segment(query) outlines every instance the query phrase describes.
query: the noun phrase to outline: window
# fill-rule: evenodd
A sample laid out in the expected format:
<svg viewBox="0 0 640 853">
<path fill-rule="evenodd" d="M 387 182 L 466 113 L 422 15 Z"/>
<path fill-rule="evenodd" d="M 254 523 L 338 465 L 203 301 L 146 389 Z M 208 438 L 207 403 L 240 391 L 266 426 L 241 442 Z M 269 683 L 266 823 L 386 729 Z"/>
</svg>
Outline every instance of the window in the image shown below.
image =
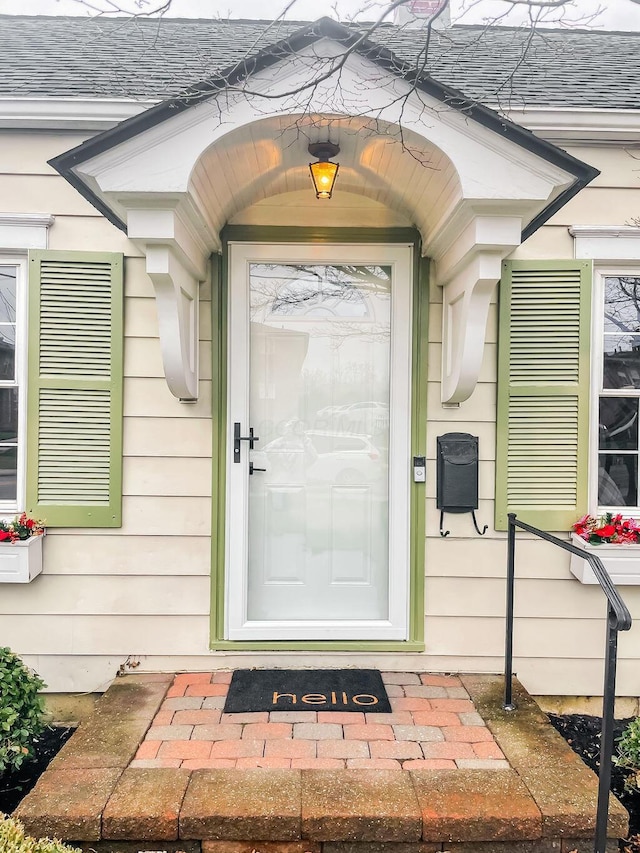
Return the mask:
<svg viewBox="0 0 640 853">
<path fill-rule="evenodd" d="M 0 513 L 13 513 L 24 506 L 24 432 L 26 337 L 26 264 L 24 259 L 0 256 Z"/>
<path fill-rule="evenodd" d="M 597 333 L 596 339 L 601 341 L 600 355 L 595 368 L 594 387 L 598 389 L 597 422 L 594 438 L 597 443 L 597 484 L 598 506 L 605 508 L 639 507 L 640 439 L 639 421 L 640 391 L 640 271 L 630 270 L 601 271 L 597 278 L 595 313 Z"/>
</svg>

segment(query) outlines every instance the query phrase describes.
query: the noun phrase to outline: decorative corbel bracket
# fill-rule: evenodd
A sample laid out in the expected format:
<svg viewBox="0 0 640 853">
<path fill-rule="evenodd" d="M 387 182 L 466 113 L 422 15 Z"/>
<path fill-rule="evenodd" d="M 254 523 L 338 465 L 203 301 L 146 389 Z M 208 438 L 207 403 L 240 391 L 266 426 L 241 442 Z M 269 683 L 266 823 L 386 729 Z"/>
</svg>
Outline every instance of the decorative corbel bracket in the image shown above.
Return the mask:
<svg viewBox="0 0 640 853">
<path fill-rule="evenodd" d="M 482 361 L 491 296 L 500 277 L 502 256 L 485 253 L 475 257 L 466 268 L 443 288 L 443 350 L 441 399 L 443 403 L 459 403 L 469 398 L 476 386 Z"/>
<path fill-rule="evenodd" d="M 199 374 L 198 355 L 199 281 L 185 269 L 169 246 L 156 244 L 146 246 L 146 270 L 155 288 L 161 348 L 166 381 L 172 394 L 184 402 L 192 402 L 198 399 L 198 382 Z"/>
<path fill-rule="evenodd" d="M 436 283 L 443 287 L 443 323 L 442 402 L 446 404 L 461 403 L 469 398 L 477 384 L 482 362 L 491 296 L 501 275 L 501 262 L 520 244 L 521 222 L 520 217 L 474 216 L 456 235 L 454 241 L 449 234 L 449 248 L 436 256 Z"/>
<path fill-rule="evenodd" d="M 175 209 L 130 209 L 128 213 L 128 235 L 146 255 L 146 269 L 155 289 L 161 349 L 166 380 L 172 394 L 183 402 L 192 402 L 198 399 L 199 285 L 206 277 L 208 251 L 186 219 Z"/>
</svg>

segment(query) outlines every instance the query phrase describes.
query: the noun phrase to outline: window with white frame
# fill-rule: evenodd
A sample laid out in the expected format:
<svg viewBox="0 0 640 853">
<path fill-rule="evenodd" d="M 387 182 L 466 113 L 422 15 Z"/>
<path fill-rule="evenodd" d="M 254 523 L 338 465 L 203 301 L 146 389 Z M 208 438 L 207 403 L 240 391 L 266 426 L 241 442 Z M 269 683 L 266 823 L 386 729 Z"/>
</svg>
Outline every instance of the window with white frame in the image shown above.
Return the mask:
<svg viewBox="0 0 640 853">
<path fill-rule="evenodd" d="M 600 357 L 597 361 L 594 385 L 598 389 L 597 454 L 597 503 L 603 508 L 639 507 L 640 437 L 639 419 L 640 393 L 640 269 L 600 271 L 597 277 L 596 328 L 600 343 Z"/>
<path fill-rule="evenodd" d="M 24 259 L 0 255 L 0 513 L 11 513 L 23 508 L 24 496 L 24 428 L 26 337 L 24 333 L 26 325 L 26 263 Z"/>
</svg>

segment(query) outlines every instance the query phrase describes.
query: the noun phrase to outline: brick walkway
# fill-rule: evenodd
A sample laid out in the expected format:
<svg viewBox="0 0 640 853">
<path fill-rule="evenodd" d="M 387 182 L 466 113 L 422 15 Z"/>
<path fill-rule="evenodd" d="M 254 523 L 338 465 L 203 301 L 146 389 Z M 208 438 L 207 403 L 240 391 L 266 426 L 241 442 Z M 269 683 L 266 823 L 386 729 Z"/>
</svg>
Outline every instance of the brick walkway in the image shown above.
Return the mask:
<svg viewBox="0 0 640 853">
<path fill-rule="evenodd" d="M 382 673 L 392 708 L 392 714 L 327 711 L 281 711 L 233 714 L 222 713 L 231 676 L 230 672 L 177 674 L 130 767 L 143 768 L 168 767 L 192 769 L 219 768 L 365 769 L 508 769 L 508 763 L 458 677 L 409 673 Z"/>
<path fill-rule="evenodd" d="M 459 678 L 388 674 L 393 717 L 347 721 L 343 712 L 306 722 L 281 719 L 243 722 L 235 715 L 229 723 L 220 713 L 229 675 L 148 673 L 117 678 L 14 813 L 30 835 L 62 838 L 86 850 L 111 851 L 153 850 L 218 853 L 444 853 L 592 853 L 598 779 L 551 726 L 541 710 L 517 681 L 514 685 L 515 711 L 503 711 L 503 681 L 499 676 L 462 674 Z M 425 750 L 465 747 L 468 755 L 495 748 L 475 714 L 477 710 L 507 759 L 489 759 L 492 769 L 469 768 L 462 762 L 488 759 L 425 758 Z M 626 837 L 629 822 L 622 806 L 611 797 L 607 853 L 618 851 L 617 838 Z M 417 746 L 424 758 L 334 758 L 332 750 L 377 752 L 389 748 L 416 754 Z M 346 761 L 390 761 L 395 769 L 348 769 Z M 275 759 L 292 763 L 283 769 L 244 767 L 244 758 L 255 764 Z M 270 752 L 301 749 L 315 753 L 315 758 L 290 758 Z M 433 769 L 432 761 L 446 761 L 451 769 Z M 235 757 L 211 756 L 230 748 Z M 337 769 L 324 769 L 327 761 L 340 761 Z M 158 767 L 157 760 L 181 765 Z M 156 755 L 152 758 L 135 759 L 136 754 Z M 258 753 L 237 756 L 244 749 Z"/>
</svg>

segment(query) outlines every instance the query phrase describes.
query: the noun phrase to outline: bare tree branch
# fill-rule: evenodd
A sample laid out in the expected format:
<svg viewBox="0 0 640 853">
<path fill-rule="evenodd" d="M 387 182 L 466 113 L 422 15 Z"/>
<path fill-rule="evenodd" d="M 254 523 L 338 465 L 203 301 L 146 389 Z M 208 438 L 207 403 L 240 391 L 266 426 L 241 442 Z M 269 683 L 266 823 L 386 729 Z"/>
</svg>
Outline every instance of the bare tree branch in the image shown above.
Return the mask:
<svg viewBox="0 0 640 853">
<path fill-rule="evenodd" d="M 370 40 L 375 42 L 377 32 L 403 7 L 411 8 L 413 0 L 362 0 L 359 8 L 346 17 L 354 35 L 336 56 L 320 56 L 311 48 L 308 55 L 300 57 L 303 67 L 303 78 L 294 85 L 265 90 L 251 81 L 252 59 L 260 48 L 279 40 L 278 29 L 299 6 L 300 0 L 283 0 L 284 4 L 279 11 L 243 49 L 244 58 L 235 65 L 234 80 L 221 78 L 208 89 L 206 80 L 216 73 L 211 58 L 202 51 L 203 82 L 177 96 L 182 101 L 209 95 L 230 99 L 239 96 L 250 98 L 259 114 L 262 104 L 296 98 L 295 111 L 303 120 L 294 119 L 299 133 L 307 135 L 310 128 L 331 126 L 331 105 L 348 104 L 349 110 L 333 110 L 369 120 L 371 132 L 395 137 L 407 151 L 428 165 L 423 153 L 412 150 L 402 122 L 410 100 L 427 111 L 427 101 L 418 87 L 419 80 L 432 71 L 432 49 L 435 28 L 441 18 L 450 8 L 451 0 L 443 0 L 433 13 L 412 24 L 411 31 L 416 33 L 416 50 L 409 66 L 397 71 L 408 85 L 401 94 L 391 95 L 383 110 L 395 110 L 394 128 L 392 132 L 382 120 L 382 108 L 370 106 L 367 92 L 351 92 L 347 89 L 343 72 L 350 58 Z M 520 27 L 514 39 L 518 52 L 513 62 L 503 67 L 504 74 L 497 80 L 493 97 L 500 107 L 508 107 L 515 81 L 522 74 L 536 39 L 546 38 L 540 25 L 554 15 L 553 21 L 562 24 L 590 24 L 601 12 L 584 13 L 574 0 L 502 0 L 502 9 L 485 17 L 482 25 L 463 50 L 471 50 L 484 39 L 490 28 L 505 21 L 515 12 L 528 14 L 528 27 Z M 94 17 L 110 18 L 124 14 L 123 27 L 144 18 L 157 20 L 154 41 L 144 49 L 159 49 L 160 27 L 174 0 L 72 0 Z M 461 18 L 488 8 L 486 0 L 457 0 L 463 5 Z M 452 51 L 461 51 L 460 45 L 445 28 L 438 28 L 439 54 L 449 38 Z M 388 80 L 388 72 L 381 67 L 379 81 L 370 79 L 371 88 Z M 334 14 L 340 19 L 340 0 L 334 0 Z M 322 96 L 326 109 L 318 108 L 318 93 Z M 363 15 L 373 15 L 373 21 L 362 22 Z M 180 83 L 179 74 L 174 72 L 176 88 Z M 640 0 L 630 0 L 639 6 Z M 216 107 L 222 111 L 222 101 Z"/>
</svg>

